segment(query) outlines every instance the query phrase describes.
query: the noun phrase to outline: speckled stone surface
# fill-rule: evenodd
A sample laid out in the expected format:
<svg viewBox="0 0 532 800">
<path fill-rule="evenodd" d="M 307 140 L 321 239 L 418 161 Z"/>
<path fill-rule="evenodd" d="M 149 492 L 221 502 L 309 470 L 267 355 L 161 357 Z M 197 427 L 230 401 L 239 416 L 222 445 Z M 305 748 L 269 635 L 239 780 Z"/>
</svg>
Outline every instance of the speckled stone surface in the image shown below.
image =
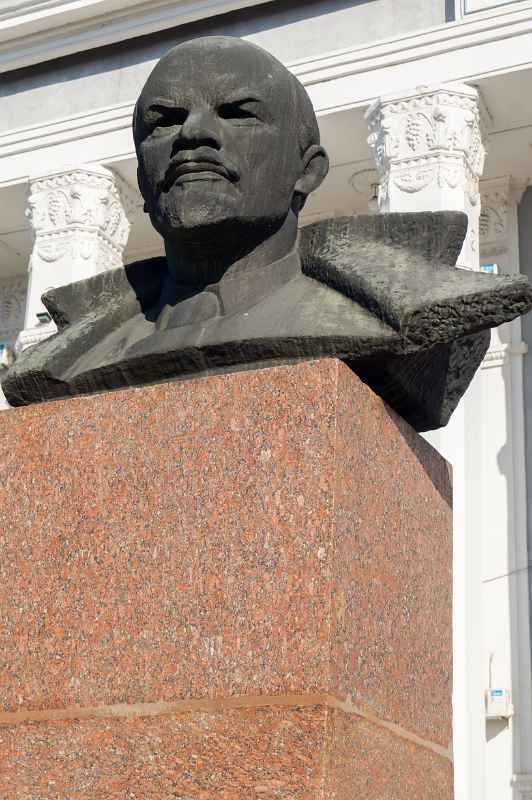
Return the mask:
<svg viewBox="0 0 532 800">
<path fill-rule="evenodd" d="M 452 800 L 451 764 L 447 759 L 397 737 L 356 716 L 318 706 L 303 708 L 269 708 L 144 718 L 25 724 L 0 728 L 0 796 L 14 800 L 184 800 L 352 800 L 357 797 L 369 800 Z"/>
<path fill-rule="evenodd" d="M 452 648 L 451 629 L 452 597 L 452 493 L 449 467 L 443 459 L 414 431 L 362 384 L 354 384 L 354 376 L 340 365 L 337 386 L 334 507 L 332 537 L 334 552 L 332 560 L 331 666 L 330 685 L 341 698 L 350 695 L 353 703 L 446 746 L 451 738 Z"/>
<path fill-rule="evenodd" d="M 318 796 L 322 800 L 453 800 L 453 772 L 450 760 L 393 734 L 357 716 L 329 709 L 327 716 L 328 728 L 326 740 L 326 754 L 323 767 L 323 794 Z"/>
<path fill-rule="evenodd" d="M 391 724 L 429 743 L 429 750 L 397 738 L 385 759 L 400 760 L 405 746 L 432 757 L 431 746 L 447 748 L 451 737 L 451 497 L 447 464 L 340 361 L 325 359 L 294 365 L 133 389 L 11 410 L 0 415 L 0 453 L 4 500 L 0 506 L 0 713 L 6 713 L 198 699 L 320 693 L 347 703 L 353 712 Z M 20 758 L 69 757 L 69 737 L 109 742 L 109 759 L 136 722 L 99 720 L 7 725 L 3 735 L 15 737 Z M 359 724 L 344 749 L 371 754 Z M 292 787 L 289 794 L 271 791 L 267 798 L 312 798 L 317 795 Z M 176 796 L 182 800 L 214 798 L 211 789 Z M 158 794 L 107 794 L 111 797 L 175 797 L 161 789 Z M 443 790 L 423 795 L 413 788 L 407 797 L 449 797 Z M 384 783 L 379 798 L 403 797 Z M 56 754 L 48 752 L 51 735 L 57 737 Z M 330 798 L 351 797 L 337 786 Z M 75 746 L 88 755 L 97 745 Z M 228 791 L 222 798 L 251 796 Z M 317 747 L 310 738 L 301 752 Z"/>
</svg>

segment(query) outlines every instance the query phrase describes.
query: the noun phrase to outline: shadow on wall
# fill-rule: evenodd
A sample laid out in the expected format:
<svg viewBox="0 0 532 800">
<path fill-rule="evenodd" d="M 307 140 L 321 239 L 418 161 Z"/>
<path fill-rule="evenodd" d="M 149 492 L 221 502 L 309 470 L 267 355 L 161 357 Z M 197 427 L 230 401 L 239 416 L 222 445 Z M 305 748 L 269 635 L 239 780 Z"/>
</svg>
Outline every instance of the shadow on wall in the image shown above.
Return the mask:
<svg viewBox="0 0 532 800">
<path fill-rule="evenodd" d="M 394 411 L 385 405 L 384 409 L 396 428 L 399 434 L 423 468 L 427 477 L 448 507 L 452 509 L 453 495 L 451 469 L 444 459 L 435 459 L 433 455 L 433 447 L 420 436 L 410 436 L 410 426 Z"/>
<path fill-rule="evenodd" d="M 497 719 L 495 720 L 486 720 L 486 741 L 488 742 L 495 738 L 501 733 L 505 732 L 508 728 L 510 724 L 508 720 L 504 719 Z"/>
</svg>

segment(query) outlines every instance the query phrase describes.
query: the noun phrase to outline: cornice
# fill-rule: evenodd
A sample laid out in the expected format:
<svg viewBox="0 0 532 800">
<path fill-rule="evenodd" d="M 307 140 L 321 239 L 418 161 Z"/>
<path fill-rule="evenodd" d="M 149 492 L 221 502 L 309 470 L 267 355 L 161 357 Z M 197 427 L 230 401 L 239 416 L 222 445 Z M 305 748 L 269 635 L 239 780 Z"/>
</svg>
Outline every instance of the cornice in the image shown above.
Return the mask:
<svg viewBox="0 0 532 800">
<path fill-rule="evenodd" d="M 0 73 L 99 47 L 247 7 L 259 5 L 269 0 L 129 0 L 126 7 L 122 0 L 11 0 L 7 8 L 0 11 Z M 472 13 L 458 21 L 357 47 L 299 61 L 293 65 L 293 70 L 306 85 L 369 71 L 498 41 L 532 32 L 532 2 L 525 1 L 525 6 L 518 9 L 495 9 L 479 17 Z"/>
<path fill-rule="evenodd" d="M 305 85 L 349 76 L 419 60 L 521 36 L 532 32 L 532 4 L 529 0 L 525 8 L 504 13 L 500 9 L 490 15 L 479 18 L 466 18 L 459 21 L 350 49 L 343 50 L 322 56 L 300 60 L 292 64 L 292 70 Z M 482 76 L 472 70 L 471 76 L 461 76 L 452 80 L 462 80 Z"/>
<path fill-rule="evenodd" d="M 0 21 L 10 21 L 18 19 L 29 14 L 34 15 L 48 13 L 56 7 L 65 5 L 65 0 L 5 0 L 0 9 Z"/>
<path fill-rule="evenodd" d="M 532 0 L 529 8 L 516 12 L 501 14 L 479 20 L 466 20 L 362 47 L 339 51 L 286 64 L 289 68 L 310 91 L 315 84 L 331 85 L 335 80 L 396 66 L 473 46 L 476 47 L 513 36 L 532 34 Z M 0 158 L 8 157 L 37 149 L 106 133 L 130 128 L 134 102 L 130 101 L 97 109 L 37 125 L 17 129 L 0 135 Z M 265 0 L 249 0 L 240 3 L 217 0 L 201 0 L 195 3 L 189 2 L 187 6 L 201 6 L 203 12 L 222 13 L 222 7 L 252 5 Z M 2 28 L 0 22 L 0 71 L 14 68 L 19 63 L 11 62 L 9 52 L 12 42 L 2 42 Z M 365 107 L 375 100 L 375 96 L 362 97 L 358 88 L 352 106 Z M 29 62 L 60 56 L 60 52 L 50 51 L 47 56 L 44 52 L 28 54 Z M 341 107 L 330 108 L 318 102 L 317 113 L 328 113 Z M 173 11 L 172 21 L 176 22 L 176 6 L 184 10 L 183 0 L 171 4 Z M 98 41 L 84 43 L 85 48 L 98 46 Z M 49 42 L 51 47 L 60 46 L 60 38 Z M 17 59 L 18 49 L 13 45 L 12 58 Z M 139 4 L 132 0 L 133 12 Z M 161 2 L 150 4 L 159 7 Z M 462 80 L 468 76 L 456 76 Z"/>
<path fill-rule="evenodd" d="M 499 48 L 497 59 L 497 71 L 514 69 L 516 60 L 532 64 L 532 0 L 526 8 L 479 19 L 469 19 L 365 46 L 335 52 L 286 64 L 308 89 L 319 116 L 348 108 L 366 107 L 375 100 L 388 76 L 412 72 L 435 75 L 440 83 L 439 72 L 445 73 L 445 81 L 474 80 L 485 73 L 474 74 L 480 53 L 490 52 L 494 42 L 499 42 L 509 63 L 501 61 Z M 113 159 L 133 157 L 134 151 L 130 130 L 133 100 L 126 102 L 23 128 L 0 134 L 0 160 L 2 164 L 0 184 L 6 185 L 27 180 L 29 156 L 39 150 L 109 135 L 116 142 L 121 135 L 119 148 L 113 154 Z M 194 5 L 196 14 L 218 13 L 236 5 L 235 0 L 200 0 L 196 2 L 177 0 L 171 3 L 154 0 L 148 4 L 153 11 L 173 7 L 172 24 L 186 17 L 177 15 L 177 9 L 184 13 Z M 2 42 L 2 29 L 0 24 L 0 69 L 11 69 L 9 51 L 16 60 L 18 51 L 13 40 Z M 49 37 L 48 44 L 52 50 L 31 55 L 34 60 L 43 60 L 62 54 L 52 49 L 60 45 L 67 26 L 58 33 L 55 39 Z M 142 7 L 136 0 L 132 0 L 124 14 L 132 14 L 140 26 L 140 17 L 137 13 Z M 98 41 L 89 37 L 84 43 L 78 42 L 84 48 L 98 46 Z M 106 162 L 99 152 L 93 160 Z M 512 37 L 512 47 L 507 47 L 505 41 Z M 21 47 L 32 46 L 30 38 Z M 94 0 L 78 0 L 82 4 Z M 249 1 L 238 5 L 252 5 Z M 251 0 L 255 4 L 264 0 Z M 486 58 L 482 67 L 486 71 Z M 135 35 L 143 32 L 138 28 Z M 491 66 L 486 73 L 491 74 Z"/>
<path fill-rule="evenodd" d="M 4 72 L 140 36 L 263 3 L 269 0 L 129 0 L 128 4 L 120 0 L 12 0 L 0 10 L 0 72 Z"/>
<path fill-rule="evenodd" d="M 127 128 L 131 128 L 134 102 L 128 102 L 91 110 L 70 116 L 39 124 L 16 129 L 0 134 L 0 158 L 7 157 L 33 151 L 42 147 L 52 146 L 78 140 L 83 137 L 89 137 Z"/>
</svg>

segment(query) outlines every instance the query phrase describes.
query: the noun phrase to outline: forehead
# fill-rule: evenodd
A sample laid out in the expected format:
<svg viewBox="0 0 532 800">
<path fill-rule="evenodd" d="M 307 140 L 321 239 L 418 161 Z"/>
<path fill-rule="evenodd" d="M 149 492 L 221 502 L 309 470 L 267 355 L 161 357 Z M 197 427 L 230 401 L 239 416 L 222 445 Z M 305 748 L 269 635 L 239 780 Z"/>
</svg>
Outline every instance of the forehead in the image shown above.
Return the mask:
<svg viewBox="0 0 532 800">
<path fill-rule="evenodd" d="M 242 91 L 247 95 L 252 95 L 273 107 L 284 108 L 291 98 L 291 74 L 266 54 L 250 46 L 240 45 L 191 43 L 174 49 L 158 63 L 149 78 L 141 94 L 141 104 L 146 105 L 152 98 L 166 98 L 170 100 L 192 101 L 198 96 L 216 102 L 238 95 Z"/>
</svg>

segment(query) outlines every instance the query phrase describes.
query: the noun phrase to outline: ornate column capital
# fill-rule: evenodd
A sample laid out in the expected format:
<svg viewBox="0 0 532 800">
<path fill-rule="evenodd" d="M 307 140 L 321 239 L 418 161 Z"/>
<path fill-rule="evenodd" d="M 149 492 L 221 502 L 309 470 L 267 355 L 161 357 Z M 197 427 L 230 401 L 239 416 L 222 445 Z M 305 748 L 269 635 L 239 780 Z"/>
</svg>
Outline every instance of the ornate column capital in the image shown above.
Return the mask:
<svg viewBox="0 0 532 800">
<path fill-rule="evenodd" d="M 34 244 L 29 265 L 29 282 L 24 329 L 17 342 L 17 350 L 24 349 L 54 332 L 53 324 L 37 324 L 37 314 L 44 311 L 40 298 L 47 289 L 86 278 L 105 270 L 121 266 L 123 262 L 123 252 L 128 239 L 131 220 L 140 205 L 138 197 L 121 179 L 108 169 L 99 165 L 81 165 L 31 177 L 29 183 L 29 195 L 26 213 L 34 233 Z"/>
<path fill-rule="evenodd" d="M 78 265 L 86 273 L 83 262 L 90 262 L 89 274 L 121 265 L 123 250 L 127 242 L 130 228 L 130 219 L 137 205 L 128 187 L 109 170 L 100 166 L 74 168 L 40 176 L 30 179 L 30 193 L 26 213 L 35 234 L 35 246 L 32 256 L 49 263 L 68 257 L 74 266 Z"/>
<path fill-rule="evenodd" d="M 485 151 L 482 140 L 482 125 L 477 90 L 463 84 L 446 84 L 419 88 L 411 92 L 377 99 L 367 111 L 366 116 L 370 132 L 368 140 L 373 152 L 379 178 L 379 192 L 378 205 L 380 211 L 461 210 L 468 214 L 470 221 L 470 231 L 459 261 L 460 266 L 478 269 L 479 180 L 484 167 Z"/>
<path fill-rule="evenodd" d="M 481 207 L 479 225 L 480 247 L 482 253 L 491 257 L 506 254 L 510 246 L 511 228 L 511 214 L 519 203 L 526 188 L 526 182 L 521 183 L 516 181 L 510 176 L 480 181 L 480 187 Z"/>
<path fill-rule="evenodd" d="M 365 115 L 370 129 L 369 143 L 372 148 L 381 182 L 387 179 L 390 172 L 394 171 L 393 182 L 402 192 L 413 193 L 421 191 L 434 181 L 441 187 L 455 188 L 459 184 L 469 191 L 478 192 L 478 181 L 483 171 L 485 152 L 482 140 L 478 94 L 475 89 L 461 84 L 450 84 L 432 87 L 421 87 L 408 95 L 396 95 L 376 100 Z"/>
</svg>

